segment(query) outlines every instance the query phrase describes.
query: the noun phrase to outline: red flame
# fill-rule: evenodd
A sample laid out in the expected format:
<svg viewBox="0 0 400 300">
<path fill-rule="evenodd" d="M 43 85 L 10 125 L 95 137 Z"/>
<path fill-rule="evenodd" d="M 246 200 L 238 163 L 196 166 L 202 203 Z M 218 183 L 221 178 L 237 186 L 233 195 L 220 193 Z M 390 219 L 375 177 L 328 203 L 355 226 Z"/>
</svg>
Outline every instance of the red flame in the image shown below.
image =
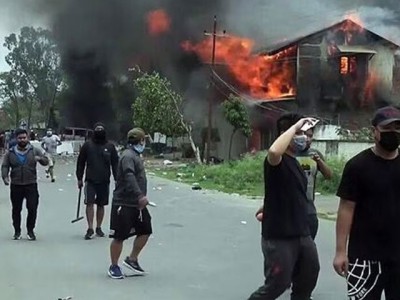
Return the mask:
<svg viewBox="0 0 400 300">
<path fill-rule="evenodd" d="M 147 15 L 147 19 L 146 17 L 148 27 L 148 31 L 150 35 L 154 36 L 158 36 L 170 30 L 171 21 L 169 16 L 163 9 L 159 9 L 149 12 Z"/>
<path fill-rule="evenodd" d="M 254 42 L 250 39 L 232 36 L 217 38 L 215 52 L 215 63 L 226 65 L 235 78 L 243 87 L 248 89 L 254 98 L 263 99 L 273 99 L 295 95 L 295 72 L 296 66 L 295 61 L 296 47 L 285 50 L 275 55 L 257 55 L 252 53 Z M 208 37 L 196 45 L 188 41 L 181 44 L 185 51 L 197 53 L 204 62 L 210 63 L 212 55 L 212 37 Z"/>
</svg>

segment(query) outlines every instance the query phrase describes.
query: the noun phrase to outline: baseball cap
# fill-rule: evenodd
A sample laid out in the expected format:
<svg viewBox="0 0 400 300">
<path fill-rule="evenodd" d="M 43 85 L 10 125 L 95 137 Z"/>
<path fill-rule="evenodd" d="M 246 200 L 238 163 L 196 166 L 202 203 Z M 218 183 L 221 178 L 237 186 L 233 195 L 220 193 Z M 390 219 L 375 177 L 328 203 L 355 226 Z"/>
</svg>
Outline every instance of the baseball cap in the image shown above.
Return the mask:
<svg viewBox="0 0 400 300">
<path fill-rule="evenodd" d="M 371 122 L 373 126 L 384 126 L 389 124 L 393 122 L 399 121 L 400 123 L 400 110 L 392 106 L 387 106 L 382 108 L 381 108 L 376 111 L 373 118 Z"/>
<path fill-rule="evenodd" d="M 144 139 L 145 137 L 145 133 L 143 129 L 139 128 L 133 128 L 128 132 L 127 137 L 128 139 L 139 140 Z"/>
</svg>

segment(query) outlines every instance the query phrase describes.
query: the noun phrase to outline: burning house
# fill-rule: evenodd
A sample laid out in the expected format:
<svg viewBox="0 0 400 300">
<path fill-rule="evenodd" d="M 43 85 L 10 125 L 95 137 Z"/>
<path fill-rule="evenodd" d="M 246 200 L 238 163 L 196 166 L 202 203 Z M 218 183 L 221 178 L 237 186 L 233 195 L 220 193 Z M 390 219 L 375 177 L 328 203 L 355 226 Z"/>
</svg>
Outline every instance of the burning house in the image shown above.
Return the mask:
<svg viewBox="0 0 400 300">
<path fill-rule="evenodd" d="M 226 86 L 224 94 L 232 92 L 240 94 L 250 105 L 253 135 L 247 144 L 244 137 L 238 137 L 236 151 L 236 155 L 247 150 L 259 150 L 268 147 L 275 134 L 274 129 L 275 120 L 283 111 L 294 111 L 323 118 L 327 124 L 361 126 L 368 120 L 371 110 L 385 102 L 394 102 L 395 95 L 399 94 L 399 78 L 397 54 L 400 47 L 396 44 L 363 27 L 360 23 L 352 19 L 346 19 L 324 29 L 270 46 L 254 53 L 252 40 L 235 37 L 217 40 L 216 49 L 216 61 L 227 70 L 223 71 L 218 67 L 214 77 L 219 91 Z M 196 52 L 205 61 L 210 59 L 211 40 L 205 40 L 198 45 L 185 44 L 184 48 Z M 215 126 L 219 128 L 221 140 L 220 145 L 215 147 L 217 153 L 225 152 L 226 144 L 223 137 L 229 132 L 220 127 L 225 127 L 222 121 L 215 120 Z"/>
<path fill-rule="evenodd" d="M 291 75 L 281 87 L 282 96 L 275 99 L 262 99 L 260 109 L 271 108 L 263 113 L 268 119 L 263 124 L 254 124 L 254 131 L 251 147 L 255 149 L 265 148 L 273 137 L 270 121 L 274 121 L 274 111 L 297 111 L 304 114 L 317 116 L 324 119 L 326 123 L 354 127 L 366 125 L 370 116 L 370 111 L 383 104 L 400 102 L 394 98 L 398 93 L 399 84 L 398 80 L 399 74 L 397 53 L 400 47 L 391 41 L 382 37 L 366 29 L 350 18 L 324 29 L 277 45 L 261 51 L 261 55 L 271 56 L 285 54 L 283 59 L 290 70 L 285 73 Z M 286 95 L 288 90 L 292 91 L 291 95 Z"/>
</svg>

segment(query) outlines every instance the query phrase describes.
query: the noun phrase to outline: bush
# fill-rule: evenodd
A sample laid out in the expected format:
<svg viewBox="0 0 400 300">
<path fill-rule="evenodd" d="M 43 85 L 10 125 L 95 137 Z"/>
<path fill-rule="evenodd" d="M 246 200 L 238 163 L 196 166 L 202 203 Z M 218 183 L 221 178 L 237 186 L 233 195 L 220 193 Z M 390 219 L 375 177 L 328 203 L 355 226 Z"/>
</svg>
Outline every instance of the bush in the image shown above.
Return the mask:
<svg viewBox="0 0 400 300">
<path fill-rule="evenodd" d="M 264 196 L 263 166 L 266 154 L 265 152 L 260 152 L 255 155 L 245 155 L 242 159 L 209 166 L 205 165 L 194 165 L 183 167 L 169 169 L 166 176 L 172 179 L 176 179 L 177 173 L 183 182 L 190 183 L 198 182 L 203 188 L 216 189 L 225 192 L 232 193 L 236 193 L 253 196 Z M 325 180 L 320 173 L 318 177 L 316 190 L 324 194 L 331 194 L 335 193 L 339 184 L 343 169 L 346 162 L 344 158 L 333 158 L 327 160 L 328 165 L 332 168 L 333 176 L 332 180 Z"/>
<path fill-rule="evenodd" d="M 324 194 L 335 194 L 340 183 L 341 178 L 343 170 L 343 169 L 347 161 L 343 158 L 335 157 L 329 157 L 326 162 L 331 169 L 333 173 L 333 177 L 329 180 L 325 180 L 320 172 L 319 174 L 318 175 L 316 190 Z"/>
</svg>

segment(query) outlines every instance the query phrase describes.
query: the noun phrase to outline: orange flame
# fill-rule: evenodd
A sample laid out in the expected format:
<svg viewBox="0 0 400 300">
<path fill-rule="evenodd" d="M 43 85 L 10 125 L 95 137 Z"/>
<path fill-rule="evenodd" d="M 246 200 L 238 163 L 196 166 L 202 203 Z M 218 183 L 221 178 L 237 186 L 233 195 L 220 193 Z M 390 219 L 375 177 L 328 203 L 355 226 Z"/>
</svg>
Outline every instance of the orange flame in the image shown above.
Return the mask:
<svg viewBox="0 0 400 300">
<path fill-rule="evenodd" d="M 273 99 L 292 96 L 296 93 L 295 86 L 295 75 L 296 63 L 295 56 L 297 47 L 295 47 L 285 50 L 275 55 L 256 55 L 252 53 L 254 42 L 250 39 L 233 36 L 216 38 L 215 63 L 226 65 L 229 71 L 242 86 L 250 91 L 251 96 L 260 99 Z M 212 55 L 212 46 L 213 38 L 209 37 L 197 44 L 193 44 L 188 41 L 182 43 L 182 48 L 188 52 L 195 52 L 205 63 L 210 63 Z"/>
<path fill-rule="evenodd" d="M 149 34 L 153 36 L 158 36 L 169 31 L 170 29 L 171 21 L 169 16 L 163 9 L 160 9 L 149 12 L 147 15 L 147 19 L 146 17 L 148 29 Z"/>
</svg>

